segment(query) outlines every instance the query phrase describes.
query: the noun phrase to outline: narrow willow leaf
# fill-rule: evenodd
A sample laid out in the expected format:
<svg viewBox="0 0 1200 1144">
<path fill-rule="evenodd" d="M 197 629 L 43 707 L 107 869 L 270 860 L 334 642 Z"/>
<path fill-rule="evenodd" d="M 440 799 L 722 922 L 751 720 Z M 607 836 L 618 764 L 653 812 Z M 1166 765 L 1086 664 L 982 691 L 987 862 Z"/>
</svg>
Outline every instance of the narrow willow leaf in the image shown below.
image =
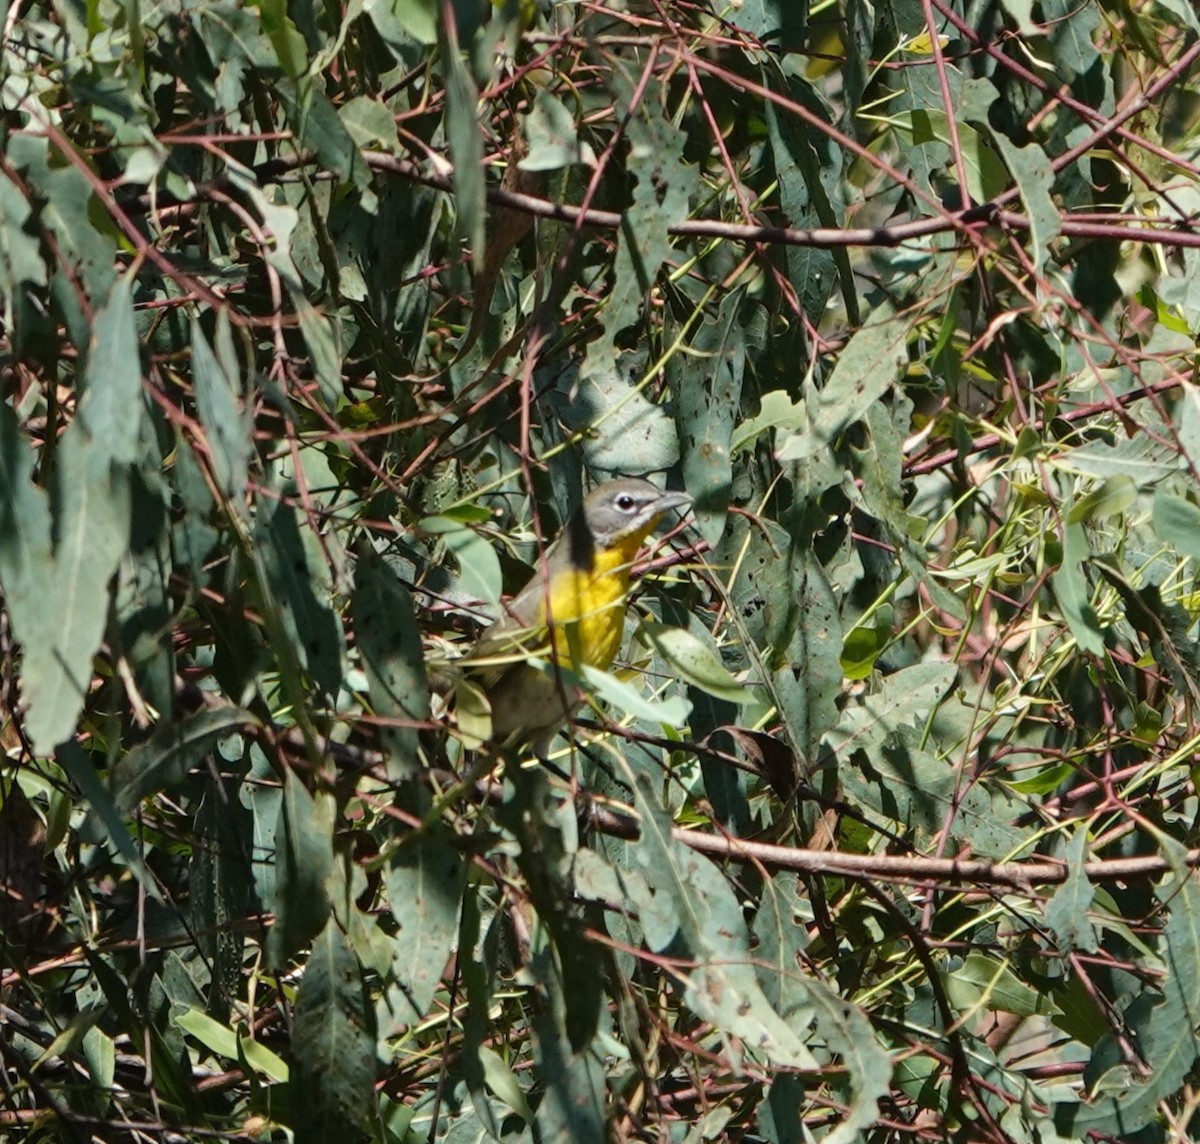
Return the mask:
<svg viewBox="0 0 1200 1144">
<path fill-rule="evenodd" d="M 483 138 L 478 111 L 478 90 L 455 43 L 445 43 L 443 49 L 443 64 L 445 71 L 446 95 L 445 129 L 452 161 L 457 233 L 467 241 L 476 270 L 481 269 L 485 251 L 486 193 Z"/>
<path fill-rule="evenodd" d="M 1179 554 L 1200 560 L 1200 509 L 1191 502 L 1160 487 L 1155 492 L 1153 507 L 1153 525 L 1155 533 L 1165 542 L 1172 545 Z"/>
<path fill-rule="evenodd" d="M 749 702 L 751 698 L 744 687 L 724 666 L 714 651 L 688 630 L 669 625 L 644 621 L 637 629 L 637 636 L 676 670 L 683 681 L 708 693 L 735 703 Z"/>
<path fill-rule="evenodd" d="M 1093 655 L 1103 655 L 1104 641 L 1099 619 L 1090 601 L 1090 592 L 1082 565 L 1088 553 L 1088 543 L 1081 524 L 1065 526 L 1062 562 L 1058 570 L 1050 577 L 1053 589 L 1064 617 L 1081 649 Z"/>
<path fill-rule="evenodd" d="M 975 953 L 969 955 L 961 965 L 946 973 L 945 987 L 952 1004 L 965 1015 L 979 1012 L 1005 1012 L 1023 1016 L 1032 1016 L 1039 1013 L 1053 1013 L 1056 1008 L 1045 993 L 1026 985 L 1006 962 L 988 955 Z"/>
<path fill-rule="evenodd" d="M 329 915 L 330 905 L 326 884 L 333 870 L 333 848 L 334 808 L 330 794 L 311 795 L 291 769 L 285 771 L 283 789 L 274 836 L 275 846 L 275 869 L 273 901 L 274 923 L 268 935 L 268 958 L 271 965 L 280 968 L 286 965 L 289 957 L 321 931 Z"/>
<path fill-rule="evenodd" d="M 131 813 L 145 798 L 180 784 L 192 769 L 202 763 L 221 738 L 243 729 L 258 726 L 259 722 L 250 712 L 231 706 L 197 711 L 177 722 L 164 722 L 157 727 L 151 738 L 117 761 L 109 772 L 109 786 L 118 807 L 125 814 Z"/>
<path fill-rule="evenodd" d="M 366 671 L 372 710 L 380 719 L 417 724 L 430 720 L 430 692 L 426 676 L 420 635 L 410 594 L 373 550 L 364 546 L 358 553 L 352 609 L 356 646 Z M 388 753 L 388 776 L 394 781 L 413 777 L 419 769 L 417 726 L 390 725 L 385 722 L 380 727 L 380 738 Z"/>
<path fill-rule="evenodd" d="M 144 422 L 144 402 L 141 386 L 140 350 L 135 329 L 129 278 L 121 277 L 116 280 L 105 304 L 95 317 L 87 358 L 85 399 L 80 403 L 79 415 L 93 439 L 101 441 L 108 457 L 115 463 L 133 465 L 142 458 L 141 430 Z"/>
<path fill-rule="evenodd" d="M 742 309 L 744 291 L 732 290 L 723 297 L 718 315 L 703 320 L 693 340 L 693 353 L 673 359 L 678 365 L 671 371 L 677 394 L 676 415 L 685 487 L 693 498 L 693 511 L 702 537 L 714 544 L 725 529 L 732 482 L 731 442 L 739 412 L 746 357 Z"/>
<path fill-rule="evenodd" d="M 157 901 L 163 901 L 156 881 L 147 871 L 138 848 L 130 834 L 123 818 L 112 798 L 98 778 L 93 761 L 73 740 L 60 743 L 56 753 L 56 759 L 63 770 L 74 783 L 101 823 L 113 846 L 150 896 Z"/>
<path fill-rule="evenodd" d="M 466 871 L 460 850 L 442 830 L 430 830 L 410 836 L 397 850 L 386 871 L 388 901 L 397 926 L 392 942 L 392 973 L 395 979 L 380 1005 L 381 1026 L 385 1036 L 393 1036 L 398 1029 L 418 1023 L 428 1015 L 449 958 L 455 947 Z"/>
<path fill-rule="evenodd" d="M 689 958 L 688 968 L 675 970 L 689 1007 L 727 1036 L 726 1049 L 736 1060 L 739 1044 L 756 1058 L 783 1067 L 816 1068 L 816 1062 L 800 1034 L 773 1009 L 757 981 L 743 912 L 730 886 L 714 863 L 671 838 L 669 821 L 661 812 L 648 778 L 640 775 L 635 786 L 642 833 L 633 848 L 649 893 L 649 900 L 635 899 L 651 950 L 657 953 L 670 949 Z"/>
<path fill-rule="evenodd" d="M 250 420 L 241 406 L 241 390 L 236 359 L 228 332 L 227 320 L 223 315 L 218 319 L 217 352 L 209 343 L 198 320 L 192 324 L 192 372 L 200 421 L 204 428 L 213 475 L 220 492 L 233 503 L 237 503 L 245 488 L 252 449 Z"/>
<path fill-rule="evenodd" d="M 289 640 L 296 658 L 326 694 L 335 695 L 341 683 L 345 655 L 344 635 L 340 618 L 332 605 L 333 586 L 327 561 L 309 519 L 284 500 L 268 499 L 260 503 L 255 522 L 255 535 L 263 569 L 280 625 Z"/>
<path fill-rule="evenodd" d="M 293 1015 L 291 1089 L 294 1137 L 298 1144 L 326 1144 L 330 1141 L 354 1139 L 372 1118 L 375 1105 L 376 1041 L 372 1010 L 367 997 L 359 964 L 332 917 L 314 944 L 298 992 Z"/>
<path fill-rule="evenodd" d="M 806 396 L 807 425 L 779 438 L 776 454 L 780 462 L 803 461 L 830 447 L 844 430 L 856 421 L 898 381 L 901 367 L 907 362 L 907 340 L 912 319 L 903 315 L 873 317 L 853 335 L 843 350 L 825 386 Z"/>
<path fill-rule="evenodd" d="M 22 692 L 29 705 L 26 727 L 38 752 L 47 753 L 72 733 L 92 680 L 92 660 L 101 645 L 109 611 L 109 581 L 127 551 L 131 519 L 130 475 L 126 467 L 112 464 L 105 441 L 91 437 L 80 418 L 75 418 L 61 439 L 55 476 L 56 504 L 56 542 L 50 587 L 38 596 L 36 626 L 32 632 L 20 633 L 25 646 Z"/>
<path fill-rule="evenodd" d="M 1086 826 L 1080 825 L 1076 830 L 1067 851 L 1068 875 L 1045 908 L 1045 922 L 1054 933 L 1063 951 L 1094 952 L 1098 946 L 1095 930 L 1087 915 L 1095 895 L 1095 890 L 1087 878 L 1083 866 L 1087 855 L 1088 833 Z"/>
<path fill-rule="evenodd" d="M 588 686 L 597 696 L 618 711 L 667 727 L 680 728 L 686 725 L 687 718 L 691 711 L 691 702 L 681 695 L 674 695 L 663 698 L 650 698 L 634 685 L 589 665 L 582 665 L 582 675 Z M 550 664 L 545 664 L 545 671 L 553 670 Z"/>
</svg>

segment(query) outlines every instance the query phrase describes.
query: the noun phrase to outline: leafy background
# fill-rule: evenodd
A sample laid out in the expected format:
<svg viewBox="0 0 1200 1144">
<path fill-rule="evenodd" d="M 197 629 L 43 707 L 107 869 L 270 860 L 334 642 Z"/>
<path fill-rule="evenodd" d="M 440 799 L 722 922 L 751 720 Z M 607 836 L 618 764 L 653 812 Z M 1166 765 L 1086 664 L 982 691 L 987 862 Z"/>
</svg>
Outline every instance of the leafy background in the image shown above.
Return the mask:
<svg viewBox="0 0 1200 1144">
<path fill-rule="evenodd" d="M 799 0 L 570 2 L 17 0 L 0 28 L 0 362 L 0 585 L 3 589 L 0 1130 L 21 1139 L 569 1140 L 1188 1140 L 1199 1130 L 1200 893 L 1195 879 L 1200 392 L 1197 388 L 1200 20 L 1188 0 Z M 464 752 L 430 693 L 425 666 L 453 655 L 526 577 L 586 487 L 617 473 L 656 474 L 693 494 L 695 513 L 649 566 L 621 662 L 550 771 Z"/>
</svg>

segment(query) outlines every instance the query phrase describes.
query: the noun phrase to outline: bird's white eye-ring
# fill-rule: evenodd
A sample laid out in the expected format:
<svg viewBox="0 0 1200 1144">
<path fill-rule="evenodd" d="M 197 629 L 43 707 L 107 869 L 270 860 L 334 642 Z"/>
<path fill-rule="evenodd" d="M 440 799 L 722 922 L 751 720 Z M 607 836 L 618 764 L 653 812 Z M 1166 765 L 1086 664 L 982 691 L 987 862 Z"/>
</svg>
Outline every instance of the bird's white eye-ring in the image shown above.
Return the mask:
<svg viewBox="0 0 1200 1144">
<path fill-rule="evenodd" d="M 636 506 L 636 500 L 631 494 L 625 493 L 617 496 L 615 500 L 616 507 L 623 512 L 631 512 Z"/>
</svg>

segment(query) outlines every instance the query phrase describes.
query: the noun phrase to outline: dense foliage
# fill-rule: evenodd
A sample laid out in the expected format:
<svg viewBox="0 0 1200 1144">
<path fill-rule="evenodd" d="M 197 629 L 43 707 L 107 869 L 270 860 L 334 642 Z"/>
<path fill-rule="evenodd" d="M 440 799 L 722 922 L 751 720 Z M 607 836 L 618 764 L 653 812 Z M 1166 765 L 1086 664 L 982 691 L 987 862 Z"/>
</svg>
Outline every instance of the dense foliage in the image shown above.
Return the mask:
<svg viewBox="0 0 1200 1144">
<path fill-rule="evenodd" d="M 1185 1140 L 1200 1132 L 1200 887 L 1196 879 L 1200 513 L 1200 230 L 1200 20 L 1190 0 L 531 0 L 260 0 L 13 0 L 0 30 L 0 566 L 4 766 L 0 776 L 0 1136 L 38 1140 L 702 1140 Z M 616 474 L 649 475 L 692 494 L 695 509 L 646 565 L 619 662 L 545 767 L 478 747 L 430 686 L 524 580 L 587 488 Z"/>
</svg>

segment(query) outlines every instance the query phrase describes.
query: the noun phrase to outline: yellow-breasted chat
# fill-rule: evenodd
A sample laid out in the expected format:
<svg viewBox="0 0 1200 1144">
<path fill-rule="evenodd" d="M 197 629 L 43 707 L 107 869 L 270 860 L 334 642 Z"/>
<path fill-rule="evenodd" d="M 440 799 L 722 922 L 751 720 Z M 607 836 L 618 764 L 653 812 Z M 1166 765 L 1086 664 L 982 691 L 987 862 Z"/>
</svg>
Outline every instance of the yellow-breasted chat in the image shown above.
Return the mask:
<svg viewBox="0 0 1200 1144">
<path fill-rule="evenodd" d="M 584 666 L 608 670 L 621 646 L 632 567 L 645 539 L 670 511 L 691 504 L 687 493 L 662 490 L 644 479 L 622 478 L 601 485 L 588 494 L 562 534 L 549 547 L 539 569 L 505 607 L 505 615 L 482 634 L 467 656 L 454 665 L 463 672 L 455 688 L 460 729 L 491 727 L 481 735 L 496 744 L 531 742 L 538 754 L 545 754 L 551 740 L 581 700 L 576 676 Z"/>
</svg>

